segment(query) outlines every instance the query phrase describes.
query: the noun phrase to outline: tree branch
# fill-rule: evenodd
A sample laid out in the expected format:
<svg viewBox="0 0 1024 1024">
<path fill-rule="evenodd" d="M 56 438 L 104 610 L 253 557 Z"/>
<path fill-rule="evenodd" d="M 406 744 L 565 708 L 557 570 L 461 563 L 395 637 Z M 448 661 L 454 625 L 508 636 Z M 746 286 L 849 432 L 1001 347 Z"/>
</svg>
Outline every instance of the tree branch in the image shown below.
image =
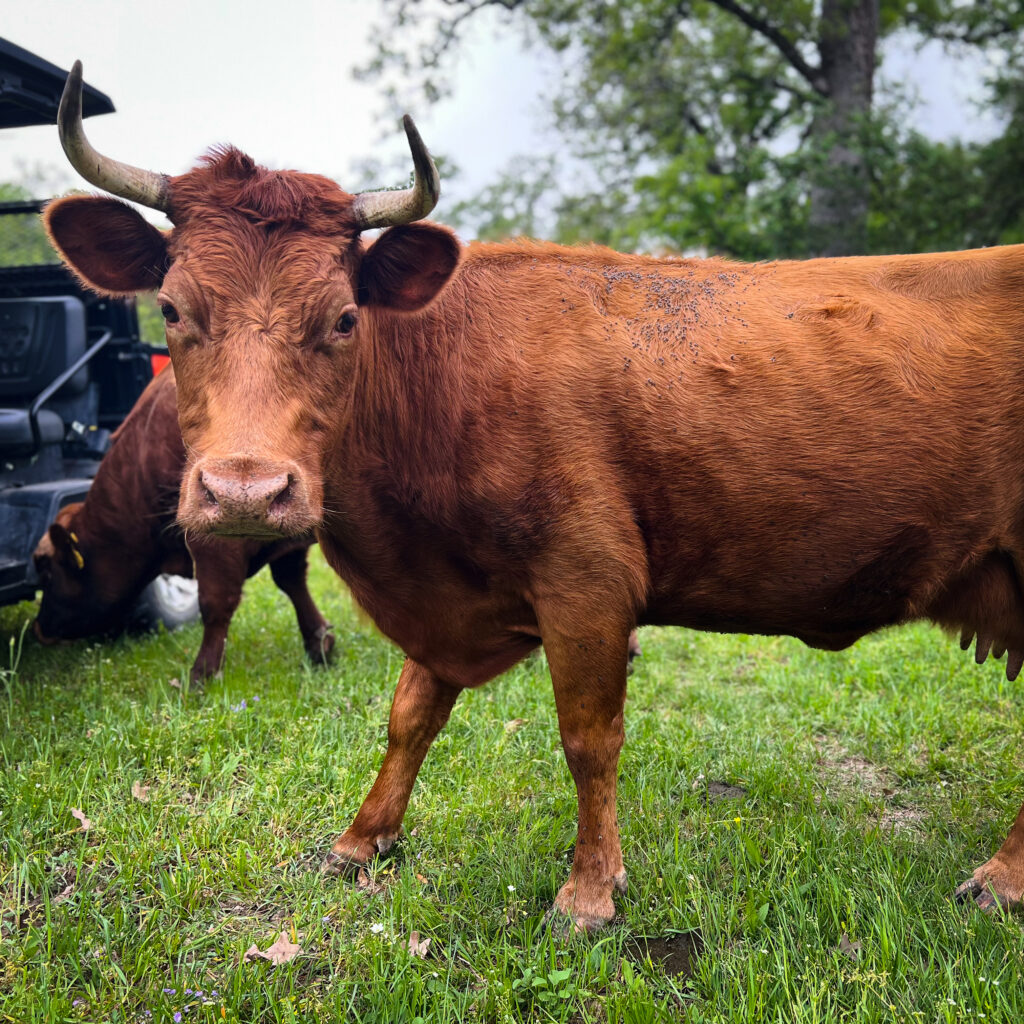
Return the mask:
<svg viewBox="0 0 1024 1024">
<path fill-rule="evenodd" d="M 778 29 L 757 16 L 734 0 L 710 0 L 715 6 L 732 15 L 773 44 L 780 53 L 790 64 L 811 86 L 820 95 L 827 96 L 827 88 L 820 68 L 810 65 L 803 57 L 793 42 Z"/>
</svg>

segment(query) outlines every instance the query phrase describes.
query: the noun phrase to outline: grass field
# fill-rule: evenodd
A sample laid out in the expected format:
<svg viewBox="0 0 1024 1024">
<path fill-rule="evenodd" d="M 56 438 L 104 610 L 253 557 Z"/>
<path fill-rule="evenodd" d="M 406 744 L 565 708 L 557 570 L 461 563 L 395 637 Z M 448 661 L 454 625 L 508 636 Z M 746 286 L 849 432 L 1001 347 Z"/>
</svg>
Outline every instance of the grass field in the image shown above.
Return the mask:
<svg viewBox="0 0 1024 1024">
<path fill-rule="evenodd" d="M 186 679 L 200 631 L 43 650 L 27 635 L 15 671 L 0 683 L 0 1021 L 623 1021 L 1024 1021 L 1024 922 L 953 905 L 952 888 L 1000 845 L 1024 794 L 1024 682 L 1007 684 L 997 664 L 979 668 L 947 638 L 926 626 L 885 632 L 839 654 L 818 654 L 793 641 L 650 630 L 629 691 L 619 808 L 630 887 L 615 926 L 596 938 L 563 938 L 543 931 L 540 920 L 570 866 L 576 798 L 561 752 L 546 664 L 538 657 L 462 700 L 425 763 L 406 818 L 406 838 L 374 869 L 374 892 L 317 873 L 322 854 L 354 814 L 382 757 L 388 706 L 402 657 L 357 617 L 340 587 L 316 558 L 312 589 L 336 627 L 339 658 L 326 672 L 306 667 L 288 603 L 264 575 L 251 582 L 230 634 L 225 676 L 197 694 L 169 685 Z M 241 962 L 252 944 L 266 950 L 282 932 L 303 950 L 288 963 Z M 0 611 L 4 669 L 33 608 L 26 605 Z M 409 954 L 412 931 L 431 940 L 425 958 Z M 92 821 L 83 832 L 72 807 Z"/>
</svg>

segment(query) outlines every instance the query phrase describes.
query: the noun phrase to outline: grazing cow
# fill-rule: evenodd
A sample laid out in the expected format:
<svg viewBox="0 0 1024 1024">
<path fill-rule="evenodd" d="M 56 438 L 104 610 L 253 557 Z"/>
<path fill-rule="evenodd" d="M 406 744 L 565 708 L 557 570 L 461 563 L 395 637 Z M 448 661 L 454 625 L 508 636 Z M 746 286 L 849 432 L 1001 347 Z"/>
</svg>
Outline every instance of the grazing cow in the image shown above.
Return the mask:
<svg viewBox="0 0 1024 1024">
<path fill-rule="evenodd" d="M 373 619 L 407 654 L 390 714 L 387 755 L 367 799 L 328 857 L 331 868 L 351 871 L 394 842 L 422 759 L 462 690 L 483 684 L 542 643 L 549 661 L 564 752 L 579 793 L 579 825 L 573 865 L 553 907 L 584 929 L 613 918 L 613 892 L 626 886 L 615 807 L 630 630 L 643 623 L 794 636 L 815 647 L 838 650 L 878 627 L 923 617 L 978 637 L 978 659 L 1008 651 L 1007 672 L 1014 678 L 1024 657 L 1024 393 L 1011 385 L 1024 361 L 1024 246 L 960 253 L 742 265 L 717 259 L 657 259 L 525 241 L 463 248 L 443 226 L 421 222 L 439 195 L 436 172 L 411 122 L 405 122 L 418 178 L 408 191 L 350 195 L 322 176 L 264 169 L 234 149 L 216 150 L 191 172 L 172 178 L 116 163 L 94 152 L 81 131 L 78 69 L 66 90 L 60 129 L 71 163 L 96 186 L 166 211 L 175 227 L 164 235 L 124 204 L 102 196 L 65 198 L 48 206 L 46 226 L 70 266 L 93 288 L 116 295 L 158 286 L 179 387 L 179 418 L 190 451 L 178 515 L 191 532 L 278 536 L 315 529 L 326 557 Z M 1018 904 L 1024 894 L 1024 808 L 1004 846 L 959 891 L 984 906 Z M 364 229 L 390 226 L 371 244 L 360 240 Z"/>
<path fill-rule="evenodd" d="M 144 588 L 162 572 L 197 578 L 204 637 L 190 674 L 193 681 L 201 681 L 220 671 L 228 627 L 241 598 L 244 581 L 268 563 L 276 585 L 292 600 L 306 651 L 315 663 L 323 663 L 333 646 L 333 636 L 308 591 L 306 579 L 309 538 L 228 540 L 204 535 L 186 538 L 175 523 L 185 452 L 177 422 L 176 387 L 173 369 L 169 366 L 150 383 L 114 437 L 113 446 L 103 460 L 85 501 L 64 507 L 39 544 L 34 557 L 42 591 L 41 607 L 33 629 L 42 642 L 101 634 L 122 627 Z"/>
</svg>

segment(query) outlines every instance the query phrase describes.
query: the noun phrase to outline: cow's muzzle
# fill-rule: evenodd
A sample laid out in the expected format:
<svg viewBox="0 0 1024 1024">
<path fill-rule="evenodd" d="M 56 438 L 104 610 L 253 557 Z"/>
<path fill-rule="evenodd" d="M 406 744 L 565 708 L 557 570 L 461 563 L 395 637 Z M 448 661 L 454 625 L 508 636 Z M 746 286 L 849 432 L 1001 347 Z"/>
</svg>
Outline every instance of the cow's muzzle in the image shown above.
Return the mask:
<svg viewBox="0 0 1024 1024">
<path fill-rule="evenodd" d="M 311 503 L 305 477 L 295 462 L 272 462 L 247 456 L 198 460 L 187 473 L 182 489 L 178 519 L 187 531 L 233 536 L 268 537 L 292 536 L 307 533 L 318 523 L 320 516 Z"/>
</svg>

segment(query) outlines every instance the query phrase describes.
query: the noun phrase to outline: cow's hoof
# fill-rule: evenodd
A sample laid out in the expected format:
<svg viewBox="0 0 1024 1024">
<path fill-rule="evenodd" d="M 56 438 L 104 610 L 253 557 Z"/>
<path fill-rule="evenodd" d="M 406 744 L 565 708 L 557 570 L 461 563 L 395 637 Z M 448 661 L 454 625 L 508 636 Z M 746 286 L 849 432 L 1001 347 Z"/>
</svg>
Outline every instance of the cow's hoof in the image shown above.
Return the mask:
<svg viewBox="0 0 1024 1024">
<path fill-rule="evenodd" d="M 1024 901 L 1024 880 L 1019 872 L 1014 871 L 994 858 L 977 869 L 970 878 L 956 889 L 954 899 L 960 903 L 972 902 L 981 909 L 989 913 L 1010 911 L 1021 906 Z"/>
<path fill-rule="evenodd" d="M 610 918 L 603 915 L 589 915 L 578 912 L 568 913 L 562 909 L 555 903 L 546 912 L 543 919 L 543 926 L 554 935 L 560 939 L 575 935 L 589 935 L 598 933 L 609 925 L 614 919 L 614 910 Z"/>
<path fill-rule="evenodd" d="M 321 872 L 328 875 L 339 876 L 352 876 L 364 865 L 357 861 L 331 850 L 326 855 L 321 866 Z"/>
<path fill-rule="evenodd" d="M 320 666 L 329 665 L 335 644 L 335 638 L 333 632 L 333 627 L 329 624 L 324 625 L 312 637 L 308 638 L 305 644 L 307 655 L 314 665 Z"/>
<path fill-rule="evenodd" d="M 335 843 L 324 859 L 321 870 L 325 874 L 340 876 L 357 877 L 360 871 L 365 868 L 376 855 L 387 853 L 401 833 L 400 831 L 392 834 L 380 835 L 371 840 L 363 840 L 344 834 Z"/>
<path fill-rule="evenodd" d="M 545 915 L 544 925 L 557 934 L 592 934 L 609 925 L 615 919 L 614 892 L 626 893 L 628 877 L 623 869 L 608 882 L 582 885 L 572 875 L 559 891 L 552 906 Z"/>
<path fill-rule="evenodd" d="M 219 678 L 222 674 L 221 669 L 221 665 L 219 661 L 215 664 L 211 664 L 198 661 L 194 664 L 190 672 L 190 683 L 193 689 L 201 689 L 206 682 Z"/>
</svg>

